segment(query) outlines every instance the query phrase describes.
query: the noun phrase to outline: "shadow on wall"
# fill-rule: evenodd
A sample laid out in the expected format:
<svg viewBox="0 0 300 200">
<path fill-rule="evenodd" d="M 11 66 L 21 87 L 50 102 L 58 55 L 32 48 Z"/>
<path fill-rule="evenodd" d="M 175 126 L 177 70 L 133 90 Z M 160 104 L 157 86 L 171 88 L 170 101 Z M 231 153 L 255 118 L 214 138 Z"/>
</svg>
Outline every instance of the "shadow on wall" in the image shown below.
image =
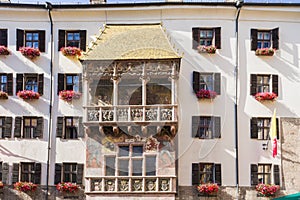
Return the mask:
<svg viewBox="0 0 300 200">
<path fill-rule="evenodd" d="M 35 162 L 37 160 L 34 160 L 30 158 L 18 155 L 19 154 L 15 154 L 6 148 L 1 145 L 0 146 L 0 154 L 3 155 L 8 156 L 6 157 L 11 157 L 25 159 L 29 161 Z"/>
</svg>

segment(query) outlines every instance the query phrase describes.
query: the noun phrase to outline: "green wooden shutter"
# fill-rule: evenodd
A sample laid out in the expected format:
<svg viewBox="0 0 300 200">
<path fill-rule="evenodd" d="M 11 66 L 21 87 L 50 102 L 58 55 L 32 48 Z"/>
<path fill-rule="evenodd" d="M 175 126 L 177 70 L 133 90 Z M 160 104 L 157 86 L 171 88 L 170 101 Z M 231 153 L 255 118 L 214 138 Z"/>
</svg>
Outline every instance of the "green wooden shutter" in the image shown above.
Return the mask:
<svg viewBox="0 0 300 200">
<path fill-rule="evenodd" d="M 257 92 L 257 75 L 255 74 L 251 74 L 250 81 L 250 94 L 253 96 L 255 96 Z"/>
<path fill-rule="evenodd" d="M 276 185 L 280 185 L 280 170 L 279 165 L 274 165 L 273 168 L 274 184 Z"/>
<path fill-rule="evenodd" d="M 193 89 L 196 94 L 199 90 L 200 88 L 200 73 L 195 71 L 193 71 Z"/>
<path fill-rule="evenodd" d="M 79 117 L 79 123 L 78 127 L 79 125 L 78 130 L 78 137 L 83 138 L 84 138 L 85 134 L 84 132 L 83 119 L 82 117 Z"/>
<path fill-rule="evenodd" d="M 4 121 L 5 120 L 4 124 L 5 122 L 5 126 L 4 137 L 9 138 L 11 138 L 12 128 L 12 117 L 5 117 Z"/>
<path fill-rule="evenodd" d="M 7 31 L 8 33 L 7 29 L 0 29 L 0 45 L 7 47 L 8 46 L 7 37 Z"/>
<path fill-rule="evenodd" d="M 214 165 L 215 169 L 215 184 L 216 182 L 219 186 L 222 185 L 222 181 L 221 170 L 221 164 L 216 164 Z"/>
<path fill-rule="evenodd" d="M 62 180 L 61 181 L 62 169 L 62 164 L 55 164 L 55 177 L 54 184 L 57 184 L 61 182 Z"/>
<path fill-rule="evenodd" d="M 83 176 L 84 165 L 82 164 L 77 164 L 77 168 L 76 181 L 77 184 L 82 184 Z"/>
<path fill-rule="evenodd" d="M 192 185 L 198 185 L 200 182 L 200 177 L 199 168 L 199 164 L 197 163 L 192 163 Z"/>
<path fill-rule="evenodd" d="M 24 34 L 25 34 L 24 30 L 18 29 L 17 28 L 16 36 L 17 34 L 16 42 L 17 40 L 16 47 L 16 51 L 19 51 L 19 48 L 24 46 Z"/>
<path fill-rule="evenodd" d="M 78 74 L 79 86 L 79 92 L 82 92 L 82 74 Z"/>
<path fill-rule="evenodd" d="M 213 138 L 221 138 L 221 118 L 219 117 L 213 117 L 213 123 L 214 127 Z"/>
<path fill-rule="evenodd" d="M 197 49 L 198 46 L 200 41 L 200 29 L 198 28 L 192 28 L 192 41 L 193 39 L 192 43 L 192 47 L 193 49 Z"/>
<path fill-rule="evenodd" d="M 254 52 L 257 48 L 257 29 L 251 29 L 251 50 L 253 51 L 254 49 Z"/>
<path fill-rule="evenodd" d="M 61 48 L 64 47 L 65 47 L 65 42 L 66 44 L 65 39 L 66 41 L 65 34 L 65 30 L 58 30 L 59 39 L 58 44 L 58 50 L 59 52 Z"/>
<path fill-rule="evenodd" d="M 35 138 L 39 137 L 37 138 L 43 138 L 43 131 L 44 125 L 43 127 L 44 121 L 43 117 L 38 117 L 37 120 L 37 124 L 36 131 L 34 133 L 33 137 Z"/>
<path fill-rule="evenodd" d="M 34 183 L 37 184 L 41 184 L 41 163 L 35 163 L 35 167 L 34 178 Z"/>
<path fill-rule="evenodd" d="M 216 27 L 218 28 L 214 28 L 215 38 L 214 37 L 215 41 L 215 46 L 217 49 L 221 49 L 221 27 Z"/>
<path fill-rule="evenodd" d="M 16 117 L 15 120 L 15 126 L 14 133 L 14 137 L 18 137 L 19 138 L 21 137 L 22 123 L 22 117 Z"/>
<path fill-rule="evenodd" d="M 198 134 L 200 134 L 198 130 L 199 128 L 200 120 L 200 116 L 192 116 L 192 137 L 194 138 L 198 137 L 199 139 L 200 135 Z"/>
<path fill-rule="evenodd" d="M 40 52 L 45 52 L 45 31 L 43 30 L 38 32 L 39 34 L 39 48 Z"/>
<path fill-rule="evenodd" d="M 44 83 L 44 74 L 39 74 L 38 77 L 38 93 L 42 96 L 43 95 Z"/>
<path fill-rule="evenodd" d="M 278 97 L 278 75 L 272 75 L 272 92 L 276 94 Z"/>
<path fill-rule="evenodd" d="M 7 91 L 8 95 L 13 95 L 13 74 L 12 73 L 8 73 L 7 76 Z"/>
<path fill-rule="evenodd" d="M 23 74 L 17 74 L 16 77 L 16 83 L 17 81 L 16 88 L 16 94 L 20 91 L 24 90 L 23 89 Z"/>
<path fill-rule="evenodd" d="M 56 133 L 56 137 L 62 138 L 63 136 L 64 121 L 64 117 L 57 117 L 57 124 Z"/>
<path fill-rule="evenodd" d="M 3 184 L 8 184 L 9 180 L 8 182 L 9 176 L 9 164 L 7 163 L 2 163 L 2 180 Z"/>
<path fill-rule="evenodd" d="M 57 95 L 59 95 L 59 92 L 64 90 L 65 88 L 65 74 L 58 73 L 58 80 L 57 91 Z"/>
<path fill-rule="evenodd" d="M 80 33 L 80 49 L 84 51 L 86 51 L 86 30 L 81 30 Z"/>
<path fill-rule="evenodd" d="M 251 185 L 257 185 L 258 183 L 258 166 L 255 164 L 251 164 Z"/>
<path fill-rule="evenodd" d="M 250 126 L 251 131 L 250 129 L 251 137 L 253 139 L 257 139 L 258 137 L 258 131 L 257 122 L 257 118 L 253 118 L 250 120 L 251 128 Z"/>
<path fill-rule="evenodd" d="M 12 174 L 12 184 L 13 184 L 19 181 L 19 163 L 13 163 Z"/>
<path fill-rule="evenodd" d="M 279 28 L 276 28 L 272 30 L 272 44 L 273 42 L 272 47 L 272 48 L 277 49 L 275 50 L 279 49 Z"/>
<path fill-rule="evenodd" d="M 219 73 L 214 73 L 214 90 L 219 96 L 221 93 L 221 74 Z"/>
</svg>

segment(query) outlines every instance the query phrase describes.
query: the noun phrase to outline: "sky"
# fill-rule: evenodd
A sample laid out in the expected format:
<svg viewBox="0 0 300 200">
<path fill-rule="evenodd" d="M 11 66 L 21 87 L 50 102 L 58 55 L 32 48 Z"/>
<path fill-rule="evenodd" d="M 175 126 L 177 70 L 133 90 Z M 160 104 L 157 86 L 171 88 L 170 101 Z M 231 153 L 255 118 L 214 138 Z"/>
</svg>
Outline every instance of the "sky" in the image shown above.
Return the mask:
<svg viewBox="0 0 300 200">
<path fill-rule="evenodd" d="M 47 1 L 52 3 L 55 4 L 89 4 L 89 0 L 43 0 L 11 0 L 12 3 L 36 3 L 43 4 Z M 161 2 L 165 0 L 107 0 L 107 3 L 126 3 L 131 2 L 129 3 L 148 2 Z M 267 2 L 272 3 L 270 2 L 279 3 L 300 3 L 300 0 L 244 0 L 247 2 L 261 2 L 265 3 Z M 203 0 L 203 1 L 207 2 L 212 1 L 219 1 L 221 2 L 223 0 Z M 183 0 L 185 1 L 189 1 L 193 2 L 198 1 L 200 2 L 201 0 Z"/>
</svg>

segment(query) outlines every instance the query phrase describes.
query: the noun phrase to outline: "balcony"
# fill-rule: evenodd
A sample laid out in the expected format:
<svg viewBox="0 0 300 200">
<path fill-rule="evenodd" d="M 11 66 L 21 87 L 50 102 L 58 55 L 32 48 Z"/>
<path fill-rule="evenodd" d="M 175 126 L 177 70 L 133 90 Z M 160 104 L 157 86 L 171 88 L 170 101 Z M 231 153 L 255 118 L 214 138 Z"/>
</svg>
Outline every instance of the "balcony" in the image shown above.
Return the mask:
<svg viewBox="0 0 300 200">
<path fill-rule="evenodd" d="M 144 106 L 140 105 L 129 105 L 107 106 L 89 106 L 85 107 L 86 118 L 86 122 L 101 122 L 105 123 L 128 122 L 145 122 L 143 123 L 152 122 L 177 122 L 177 105 L 171 105 L 148 105 Z"/>
<path fill-rule="evenodd" d="M 176 176 L 134 176 L 135 177 L 121 176 L 117 177 L 113 176 L 109 177 L 110 176 L 105 176 L 101 177 L 86 177 L 88 184 L 86 188 L 86 193 L 144 193 L 176 193 Z"/>
</svg>

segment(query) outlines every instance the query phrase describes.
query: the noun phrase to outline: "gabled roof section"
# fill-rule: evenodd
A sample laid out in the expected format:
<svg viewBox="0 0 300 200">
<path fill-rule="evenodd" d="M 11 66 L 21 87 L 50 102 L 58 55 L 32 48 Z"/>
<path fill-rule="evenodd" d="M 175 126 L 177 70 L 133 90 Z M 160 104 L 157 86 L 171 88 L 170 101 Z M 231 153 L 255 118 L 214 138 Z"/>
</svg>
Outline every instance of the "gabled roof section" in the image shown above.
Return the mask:
<svg viewBox="0 0 300 200">
<path fill-rule="evenodd" d="M 92 47 L 88 49 L 86 53 L 79 59 L 83 60 L 126 60 L 149 59 L 168 59 L 181 58 L 174 50 L 171 45 L 167 37 L 160 24 L 144 24 L 142 25 L 106 25 L 103 32 L 98 36 L 96 41 L 94 41 Z"/>
</svg>

